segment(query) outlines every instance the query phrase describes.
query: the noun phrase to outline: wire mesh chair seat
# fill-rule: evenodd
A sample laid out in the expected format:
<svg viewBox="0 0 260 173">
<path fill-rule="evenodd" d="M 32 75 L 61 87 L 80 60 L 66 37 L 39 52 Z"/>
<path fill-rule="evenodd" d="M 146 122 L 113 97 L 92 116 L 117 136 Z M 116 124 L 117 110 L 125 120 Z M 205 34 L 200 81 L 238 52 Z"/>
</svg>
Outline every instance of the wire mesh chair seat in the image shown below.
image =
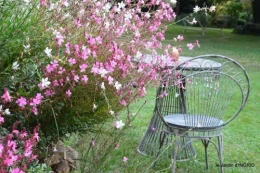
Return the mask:
<svg viewBox="0 0 260 173">
<path fill-rule="evenodd" d="M 164 145 L 166 137 L 171 135 L 175 137 L 172 141 L 174 144 L 174 150 L 172 153 L 173 161 L 172 172 L 175 172 L 176 166 L 176 161 L 183 149 L 196 140 L 201 140 L 204 146 L 206 163 L 206 168 L 209 169 L 208 158 L 208 151 L 207 149 L 210 142 L 216 147 L 219 159 L 221 172 L 225 172 L 222 166 L 223 162 L 222 154 L 223 146 L 222 128 L 235 118 L 244 107 L 249 95 L 249 79 L 247 74 L 243 67 L 235 61 L 224 56 L 218 55 L 205 55 L 196 57 L 173 68 L 172 73 L 164 76 L 160 86 L 157 90 L 156 105 L 155 104 L 154 114 L 160 117 L 166 128 L 162 129 L 160 133 L 160 144 L 159 149 Z M 180 145 L 180 137 L 186 137 L 191 139 Z M 217 145 L 211 138 L 217 138 Z M 186 67 L 187 63 L 193 63 L 192 66 Z M 176 101 L 178 106 L 178 111 L 176 111 Z M 157 158 L 159 153 L 158 151 Z"/>
</svg>

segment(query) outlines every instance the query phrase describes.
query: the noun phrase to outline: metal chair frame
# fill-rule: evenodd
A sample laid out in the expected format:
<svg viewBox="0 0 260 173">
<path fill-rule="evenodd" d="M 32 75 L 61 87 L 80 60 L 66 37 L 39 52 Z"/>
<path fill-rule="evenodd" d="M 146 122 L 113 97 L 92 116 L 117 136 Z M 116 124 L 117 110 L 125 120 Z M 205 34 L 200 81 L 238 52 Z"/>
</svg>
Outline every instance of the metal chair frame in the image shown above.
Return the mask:
<svg viewBox="0 0 260 173">
<path fill-rule="evenodd" d="M 157 91 L 156 103 L 154 111 L 154 117 L 158 116 L 164 125 L 160 132 L 158 154 L 157 152 L 156 161 L 160 150 L 164 144 L 166 136 L 171 135 L 175 136 L 175 148 L 173 152 L 173 160 L 172 172 L 174 173 L 176 168 L 176 160 L 182 160 L 181 152 L 187 149 L 185 147 L 191 147 L 189 155 L 195 156 L 192 146 L 192 142 L 196 140 L 201 140 L 204 146 L 206 162 L 206 168 L 209 169 L 208 158 L 208 146 L 211 142 L 215 147 L 217 151 L 219 159 L 221 173 L 225 172 L 222 166 L 223 162 L 222 152 L 223 154 L 223 141 L 222 128 L 234 119 L 238 115 L 245 105 L 249 96 L 250 86 L 248 75 L 243 67 L 234 60 L 224 56 L 212 54 L 195 57 L 187 62 L 182 63 L 177 66 L 172 68 L 172 73 L 164 76 L 160 86 Z M 240 104 L 231 116 L 227 119 L 223 118 L 225 110 L 228 108 L 230 101 L 227 99 L 231 99 L 235 93 L 231 90 L 234 84 L 240 92 L 241 96 Z M 209 85 L 214 84 L 215 88 L 206 90 L 210 104 L 202 106 L 198 104 L 203 96 L 198 96 L 198 97 L 193 106 L 193 102 L 187 99 L 190 97 L 195 97 L 196 92 L 200 93 L 199 84 L 203 84 L 203 80 L 206 80 L 205 85 Z M 223 99 L 226 101 L 224 106 L 216 107 L 211 105 L 215 105 L 213 101 L 219 99 Z M 174 99 L 174 91 L 179 90 L 179 100 Z M 184 66 L 191 61 L 194 65 L 188 68 Z M 216 144 L 210 139 L 217 138 L 218 142 Z M 164 97 L 160 96 L 165 92 L 170 94 Z M 186 140 L 180 144 L 180 137 Z M 192 84 L 188 84 L 188 80 L 192 82 L 196 81 Z M 228 90 L 220 88 L 223 87 L 227 87 Z M 220 108 L 221 112 L 215 112 Z M 206 112 L 201 109 L 207 108 Z M 210 115 L 200 115 L 205 113 Z M 228 83 L 224 83 L 227 79 Z M 210 99 L 214 99 L 211 103 Z M 199 59 L 198 63 L 195 62 Z M 139 146 L 142 146 L 142 142 Z M 203 68 L 201 67 L 203 63 Z M 155 167 L 156 162 L 154 164 Z"/>
</svg>

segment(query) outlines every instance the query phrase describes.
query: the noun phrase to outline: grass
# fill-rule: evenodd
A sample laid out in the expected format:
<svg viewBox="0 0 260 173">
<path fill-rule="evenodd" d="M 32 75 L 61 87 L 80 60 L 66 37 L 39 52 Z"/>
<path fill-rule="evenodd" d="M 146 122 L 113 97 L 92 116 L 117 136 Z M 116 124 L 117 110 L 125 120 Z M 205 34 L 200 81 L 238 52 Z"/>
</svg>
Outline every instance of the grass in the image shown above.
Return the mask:
<svg viewBox="0 0 260 173">
<path fill-rule="evenodd" d="M 182 56 L 193 56 L 205 54 L 220 54 L 234 59 L 244 66 L 248 73 L 251 83 L 251 92 L 247 103 L 245 107 L 235 120 L 234 120 L 224 128 L 224 146 L 223 150 L 224 160 L 224 164 L 233 164 L 233 166 L 224 168 L 226 173 L 251 173 L 260 172 L 260 148 L 259 135 L 260 121 L 259 117 L 260 99 L 260 94 L 259 90 L 260 86 L 259 78 L 260 64 L 260 37 L 248 35 L 238 35 L 232 34 L 232 29 L 224 29 L 224 37 L 219 32 L 206 30 L 203 37 L 199 31 L 189 31 L 183 32 L 184 27 L 176 25 L 171 25 L 167 30 L 165 44 L 172 43 L 172 39 L 178 35 L 183 33 L 184 39 L 182 45 L 199 40 L 201 48 L 196 48 L 192 51 L 186 50 L 187 49 L 184 45 Z M 146 103 L 132 123 L 132 126 L 125 129 L 120 139 L 120 146 L 114 154 L 113 158 L 107 158 L 107 165 L 108 169 L 104 169 L 99 172 L 111 172 L 115 173 L 120 172 L 171 172 L 171 159 L 160 158 L 155 169 L 152 169 L 151 166 L 155 158 L 150 156 L 144 156 L 138 153 L 136 149 L 139 143 L 143 137 L 146 131 L 151 119 L 155 102 L 155 88 L 150 88 L 148 92 L 147 96 L 139 101 L 131 105 L 131 111 L 135 113 L 144 102 Z M 209 170 L 205 170 L 205 160 L 202 145 L 199 141 L 193 144 L 197 153 L 197 157 L 187 162 L 177 162 L 177 172 L 181 173 L 185 172 L 200 173 L 211 173 L 220 172 L 219 167 L 215 167 L 218 160 L 216 152 L 212 144 L 209 148 L 209 162 L 210 166 Z M 253 163 L 255 167 L 235 167 L 236 162 L 243 163 Z M 127 163 L 121 162 L 124 156 L 129 157 Z M 80 152 L 85 149 L 81 141 L 82 146 L 77 148 Z M 90 137 L 85 137 L 85 143 L 89 144 Z M 67 142 L 72 145 L 73 141 Z M 121 113 L 126 115 L 126 112 Z"/>
</svg>

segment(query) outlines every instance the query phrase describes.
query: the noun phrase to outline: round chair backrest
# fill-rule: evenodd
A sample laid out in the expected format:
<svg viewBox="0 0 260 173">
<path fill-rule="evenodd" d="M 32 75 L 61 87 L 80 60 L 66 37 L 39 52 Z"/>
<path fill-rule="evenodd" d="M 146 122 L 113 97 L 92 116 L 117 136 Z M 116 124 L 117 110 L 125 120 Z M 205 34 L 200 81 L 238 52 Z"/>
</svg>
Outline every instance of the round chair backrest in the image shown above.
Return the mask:
<svg viewBox="0 0 260 173">
<path fill-rule="evenodd" d="M 236 117 L 245 105 L 246 101 L 247 101 L 250 89 L 249 79 L 247 73 L 241 65 L 232 59 L 219 55 L 204 55 L 203 56 L 199 56 L 180 64 L 172 69 L 172 74 L 165 75 L 161 84 L 157 91 L 156 111 L 162 116 L 174 114 L 184 114 L 186 125 L 192 128 L 214 127 L 223 126 L 227 124 Z"/>
</svg>

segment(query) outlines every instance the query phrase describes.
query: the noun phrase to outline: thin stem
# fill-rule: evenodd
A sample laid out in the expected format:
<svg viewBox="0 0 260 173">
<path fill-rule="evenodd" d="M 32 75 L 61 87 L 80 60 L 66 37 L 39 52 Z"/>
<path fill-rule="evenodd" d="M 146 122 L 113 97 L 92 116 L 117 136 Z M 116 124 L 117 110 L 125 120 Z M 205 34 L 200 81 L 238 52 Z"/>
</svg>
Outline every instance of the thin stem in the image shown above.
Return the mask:
<svg viewBox="0 0 260 173">
<path fill-rule="evenodd" d="M 60 139 L 59 134 L 58 126 L 57 121 L 55 115 L 55 113 L 52 107 L 51 107 L 54 118 L 57 132 L 58 137 L 58 141 Z"/>
</svg>

